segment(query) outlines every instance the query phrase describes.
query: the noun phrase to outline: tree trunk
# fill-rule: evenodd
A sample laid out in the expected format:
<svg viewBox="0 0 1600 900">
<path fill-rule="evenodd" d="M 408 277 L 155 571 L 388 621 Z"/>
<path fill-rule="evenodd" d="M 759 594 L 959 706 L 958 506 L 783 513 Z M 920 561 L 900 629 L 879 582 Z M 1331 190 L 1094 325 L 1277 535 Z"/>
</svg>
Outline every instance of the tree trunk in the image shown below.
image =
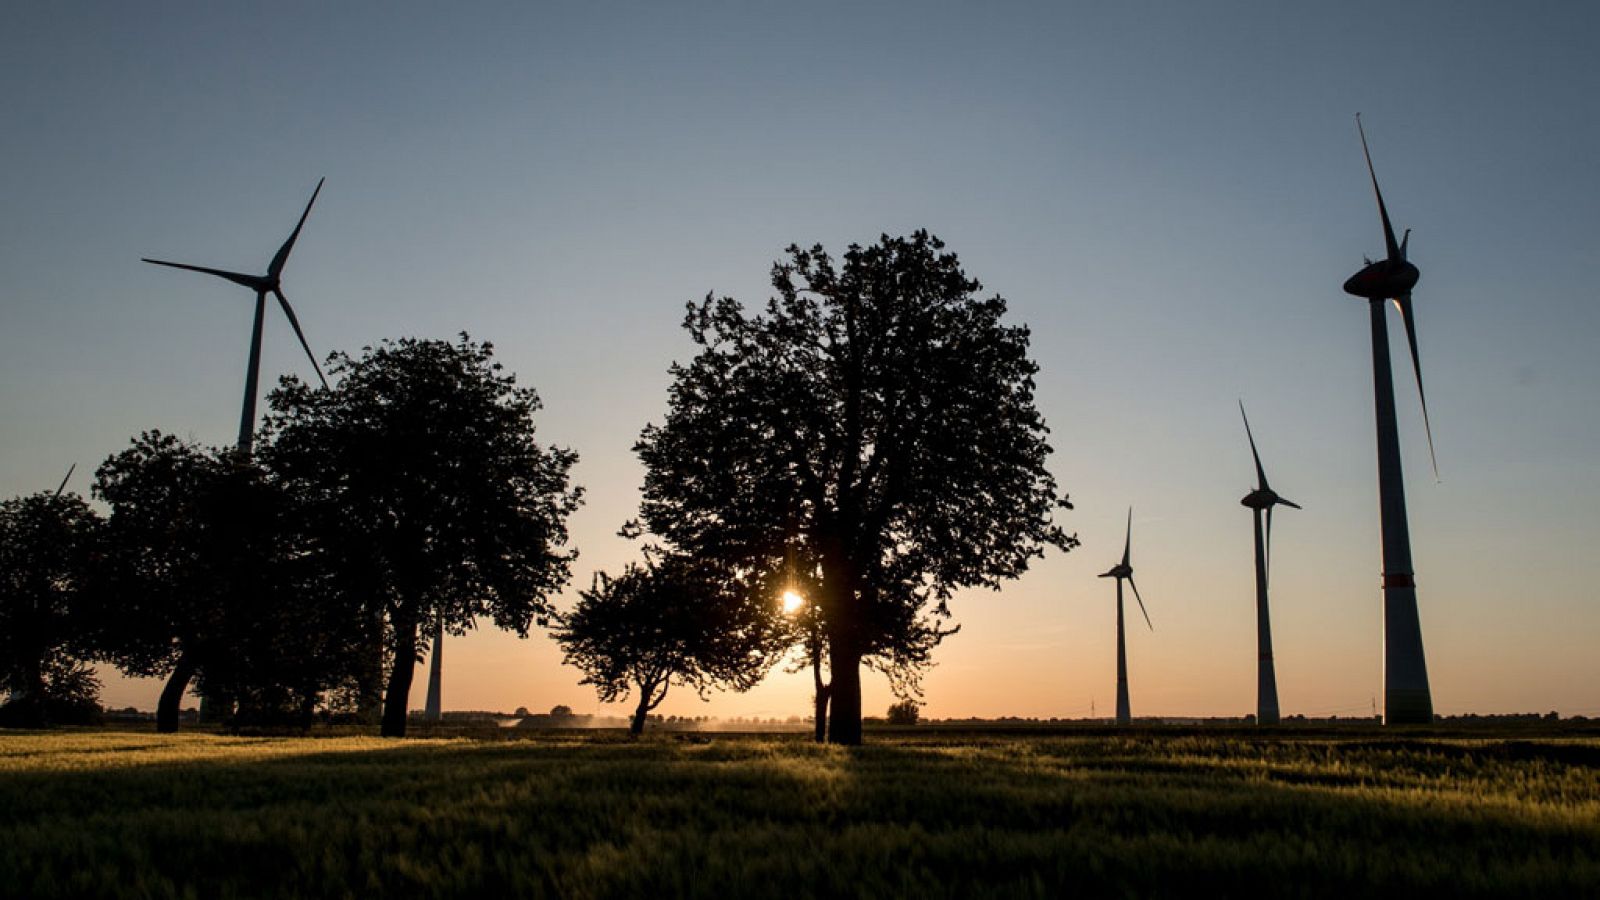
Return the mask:
<svg viewBox="0 0 1600 900">
<path fill-rule="evenodd" d="M 371 642 L 360 670 L 357 675 L 357 717 L 362 724 L 369 726 L 381 722 L 383 709 L 385 620 L 381 609 L 374 614 L 373 631 L 370 636 Z"/>
<path fill-rule="evenodd" d="M 195 672 L 196 668 L 191 657 L 185 652 L 179 658 L 158 700 L 156 720 L 156 732 L 161 733 L 174 733 L 178 731 L 182 698 Z"/>
<path fill-rule="evenodd" d="M 642 695 L 630 722 L 630 734 L 636 737 L 642 734 L 650 707 L 647 693 Z"/>
<path fill-rule="evenodd" d="M 820 678 L 814 694 L 815 712 L 814 716 L 815 738 L 816 743 L 825 743 L 827 734 L 827 718 L 829 706 L 829 695 L 832 688 L 828 685 L 820 683 Z"/>
<path fill-rule="evenodd" d="M 830 643 L 830 663 L 831 683 L 829 690 L 831 705 L 827 738 L 829 743 L 848 745 L 862 744 L 862 711 L 860 665 L 860 655 L 851 641 L 839 640 L 836 636 Z"/>
<path fill-rule="evenodd" d="M 814 685 L 814 736 L 817 743 L 825 743 L 827 734 L 827 718 L 829 706 L 830 685 L 824 682 L 822 675 L 821 658 L 819 641 L 814 631 L 811 646 L 811 656 Z"/>
<path fill-rule="evenodd" d="M 830 682 L 827 699 L 829 704 L 827 741 L 832 744 L 857 745 L 862 744 L 862 729 L 860 611 L 854 570 L 835 533 L 824 538 L 823 565 L 823 590 Z"/>
<path fill-rule="evenodd" d="M 24 672 L 21 678 L 22 689 L 14 693 L 6 705 L 13 725 L 31 728 L 43 727 L 48 724 L 47 707 L 47 692 L 43 672 L 43 661 L 39 653 L 29 653 Z"/>
<path fill-rule="evenodd" d="M 380 734 L 386 737 L 404 737 L 406 733 L 409 697 L 416 665 L 417 633 L 418 627 L 415 621 L 397 621 L 395 622 L 396 648 L 392 670 L 384 700 L 384 708 Z"/>
<path fill-rule="evenodd" d="M 666 695 L 670 680 L 664 680 L 660 682 L 644 682 L 639 685 L 640 700 L 630 723 L 630 733 L 634 736 L 641 735 L 649 713 L 663 701 Z"/>
</svg>

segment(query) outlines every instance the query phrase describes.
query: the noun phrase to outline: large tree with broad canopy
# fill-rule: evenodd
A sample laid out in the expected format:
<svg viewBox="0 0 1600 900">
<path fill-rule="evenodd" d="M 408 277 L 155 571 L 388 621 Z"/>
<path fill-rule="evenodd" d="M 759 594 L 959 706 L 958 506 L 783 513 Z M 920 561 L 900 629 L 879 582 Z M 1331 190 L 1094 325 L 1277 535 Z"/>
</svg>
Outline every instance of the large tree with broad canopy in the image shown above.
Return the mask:
<svg viewBox="0 0 1600 900">
<path fill-rule="evenodd" d="M 536 443 L 533 416 L 540 404 L 535 391 L 522 387 L 494 360 L 492 345 L 461 335 L 457 342 L 404 338 L 365 348 L 361 356 L 332 355 L 333 388 L 314 388 L 289 378 L 271 396 L 263 457 L 306 503 L 316 506 L 320 550 L 338 559 L 345 574 L 335 589 L 357 593 L 372 619 L 386 621 L 393 661 L 384 698 L 381 730 L 385 736 L 404 736 L 415 664 L 429 644 L 421 629 L 439 623 L 451 634 L 462 634 L 481 617 L 522 636 L 552 611 L 548 599 L 566 583 L 575 551 L 567 550 L 566 518 L 580 504 L 581 490 L 569 485 L 568 472 L 578 457 L 573 451 Z"/>
<path fill-rule="evenodd" d="M 1049 545 L 1068 551 L 1078 542 L 1052 521 L 1057 508 L 1071 508 L 1046 466 L 1048 431 L 1034 403 L 1035 363 L 1028 357 L 1028 328 L 1004 323 L 1005 299 L 987 296 L 937 238 L 923 231 L 864 247 L 851 245 L 838 265 L 823 249 L 792 246 L 771 271 L 775 295 L 758 314 L 725 296 L 690 304 L 684 325 L 700 351 L 688 364 L 674 364 L 666 420 L 646 427 L 635 448 L 647 470 L 640 516 L 647 527 L 679 550 L 741 573 L 747 584 L 808 584 L 831 679 L 827 740 L 851 745 L 861 741 L 861 667 L 864 662 L 913 679 L 948 630 L 948 601 L 958 588 L 998 585 L 1019 575 Z"/>
</svg>

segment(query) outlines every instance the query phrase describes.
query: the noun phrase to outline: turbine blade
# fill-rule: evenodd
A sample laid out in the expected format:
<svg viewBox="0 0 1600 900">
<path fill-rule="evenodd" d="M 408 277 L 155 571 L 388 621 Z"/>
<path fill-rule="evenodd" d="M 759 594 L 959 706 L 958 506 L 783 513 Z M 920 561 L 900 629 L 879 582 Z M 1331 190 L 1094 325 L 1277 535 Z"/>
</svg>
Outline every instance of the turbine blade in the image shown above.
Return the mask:
<svg viewBox="0 0 1600 900">
<path fill-rule="evenodd" d="M 1393 260 L 1403 259 L 1403 254 L 1397 241 L 1379 188 L 1361 122 L 1359 112 L 1356 117 L 1364 153 L 1380 211 L 1385 237 L 1388 259 Z"/>
<path fill-rule="evenodd" d="M 1146 609 L 1133 578 L 1129 575 L 1128 579 L 1129 583 L 1132 588 L 1141 611 L 1145 619 L 1150 630 L 1153 631 L 1153 625 L 1151 622 Z"/>
<path fill-rule="evenodd" d="M 1124 553 L 1122 560 L 1122 566 L 1130 566 L 1131 550 L 1131 507 L 1130 505 L 1128 516 L 1127 529 Z"/>
<path fill-rule="evenodd" d="M 146 258 L 140 260 L 148 263 L 208 274 L 223 278 L 237 284 L 254 289 L 260 289 L 264 280 L 257 276 L 217 269 Z"/>
<path fill-rule="evenodd" d="M 295 244 L 303 226 L 326 178 L 324 176 L 319 182 L 313 194 L 292 233 L 275 255 L 270 264 L 268 270 L 269 277 L 276 278 L 281 275 L 282 270 Z"/>
<path fill-rule="evenodd" d="M 323 375 L 294 312 L 281 290 L 274 290 L 275 295 L 309 358 L 324 388 L 328 387 L 328 383 Z"/>
<path fill-rule="evenodd" d="M 1421 402 L 1431 461 L 1436 481 L 1440 480 L 1434 447 L 1420 368 L 1414 311 L 1411 295 L 1407 293 L 1395 301 L 1402 317 L 1408 341 Z"/>
<path fill-rule="evenodd" d="M 1241 413 L 1246 429 L 1259 481 L 1258 488 L 1263 490 L 1268 489 L 1268 482 L 1256 448 L 1246 414 L 1241 399 L 1239 403 Z"/>
<path fill-rule="evenodd" d="M 1285 505 L 1298 510 L 1303 508 L 1300 505 L 1280 496 L 1276 500 L 1277 504 Z"/>
<path fill-rule="evenodd" d="M 75 469 L 77 464 L 73 463 L 59 485 L 55 492 L 55 496 L 59 497 L 63 492 Z"/>
</svg>

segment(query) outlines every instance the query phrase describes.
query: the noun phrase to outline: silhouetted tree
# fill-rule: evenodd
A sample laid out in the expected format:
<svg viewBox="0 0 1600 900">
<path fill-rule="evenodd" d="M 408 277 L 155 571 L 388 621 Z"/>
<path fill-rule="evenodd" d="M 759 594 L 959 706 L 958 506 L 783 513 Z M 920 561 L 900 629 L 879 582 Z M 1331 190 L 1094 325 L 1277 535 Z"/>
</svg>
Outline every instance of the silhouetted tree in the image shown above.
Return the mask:
<svg viewBox="0 0 1600 900">
<path fill-rule="evenodd" d="M 339 589 L 338 556 L 324 551 L 315 510 L 292 492 L 288 483 L 258 466 L 238 467 L 221 486 L 232 516 L 245 522 L 240 531 L 256 544 L 247 560 L 258 569 L 257 584 L 233 596 L 216 640 L 221 652 L 201 672 L 206 691 L 233 698 L 238 702 L 236 724 L 310 727 L 315 710 L 326 695 L 348 688 L 356 679 L 370 647 L 382 637 L 372 631 L 355 596 Z"/>
<path fill-rule="evenodd" d="M 569 705 L 559 704 L 552 707 L 550 711 L 549 716 L 553 718 L 571 718 L 575 713 Z"/>
<path fill-rule="evenodd" d="M 535 441 L 533 414 L 540 406 L 534 390 L 523 388 L 493 360 L 491 344 L 473 342 L 464 333 L 458 342 L 403 339 L 365 348 L 360 358 L 334 353 L 330 367 L 338 382 L 333 389 L 315 389 L 289 378 L 272 395 L 265 431 L 271 443 L 261 451 L 271 467 L 320 509 L 321 546 L 342 562 L 340 589 L 359 595 L 372 620 L 386 619 L 393 660 L 384 701 L 382 734 L 404 736 L 408 698 L 417 661 L 427 648 L 419 626 L 441 618 L 450 634 L 462 634 L 482 615 L 522 636 L 549 611 L 548 598 L 567 581 L 572 553 L 559 550 L 567 541 L 566 518 L 579 504 L 580 489 L 568 487 L 568 472 L 577 454 L 561 448 L 541 448 Z"/>
<path fill-rule="evenodd" d="M 814 578 L 830 677 L 829 741 L 852 744 L 861 740 L 860 666 L 866 661 L 913 679 L 947 631 L 947 600 L 957 587 L 998 585 L 1022 572 L 1047 544 L 1069 550 L 1077 541 L 1051 522 L 1056 507 L 1070 507 L 1045 467 L 1047 430 L 1035 407 L 1027 328 L 1003 325 L 1004 299 L 978 296 L 981 289 L 937 239 L 922 232 L 848 250 L 839 269 L 821 247 L 792 248 L 771 274 L 777 294 L 757 316 L 729 297 L 691 304 L 684 325 L 701 351 L 688 365 L 673 365 L 667 420 L 646 428 L 635 448 L 647 469 L 641 515 L 648 528 L 685 553 L 715 560 L 728 568 L 774 573 L 793 560 L 794 541 L 806 551 L 798 563 Z"/>
<path fill-rule="evenodd" d="M 648 715 L 660 704 L 673 684 L 689 687 L 704 697 L 714 685 L 744 691 L 759 681 L 782 646 L 771 610 L 775 598 L 763 603 L 750 592 L 739 590 L 726 574 L 684 556 L 650 558 L 644 566 L 630 564 L 615 578 L 599 572 L 572 611 L 561 616 L 553 635 L 564 651 L 565 661 L 586 673 L 582 683 L 594 685 L 602 703 L 623 700 L 636 691 L 637 703 L 629 726 L 633 735 L 641 733 Z"/>
<path fill-rule="evenodd" d="M 250 641 L 271 639 L 260 631 L 266 614 L 280 606 L 292 590 L 285 561 L 292 552 L 292 539 L 281 526 L 275 487 L 253 461 L 233 450 L 208 450 L 153 430 L 136 437 L 128 449 L 107 459 L 97 472 L 94 491 L 110 508 L 103 558 L 96 577 L 96 617 L 103 652 L 127 674 L 168 678 L 157 706 L 157 731 L 176 731 L 182 696 L 195 676 L 214 681 L 214 688 L 240 683 Z"/>
<path fill-rule="evenodd" d="M 85 661 L 91 644 L 84 626 L 84 588 L 102 523 L 98 515 L 77 495 L 46 492 L 0 502 L 0 690 L 9 696 L 0 714 L 0 723 L 24 727 L 82 721 L 97 713 L 98 684 Z"/>
<path fill-rule="evenodd" d="M 913 699 L 906 698 L 892 704 L 887 711 L 887 723 L 893 725 L 908 726 L 917 724 L 920 719 L 920 704 Z"/>
</svg>

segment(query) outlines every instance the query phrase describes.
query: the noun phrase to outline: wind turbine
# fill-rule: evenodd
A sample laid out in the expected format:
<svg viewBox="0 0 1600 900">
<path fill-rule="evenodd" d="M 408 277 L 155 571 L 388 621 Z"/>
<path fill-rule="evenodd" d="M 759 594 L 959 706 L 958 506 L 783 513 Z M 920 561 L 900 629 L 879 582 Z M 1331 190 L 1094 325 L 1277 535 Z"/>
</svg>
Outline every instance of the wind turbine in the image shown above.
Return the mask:
<svg viewBox="0 0 1600 900">
<path fill-rule="evenodd" d="M 1126 580 L 1132 588 L 1148 627 L 1153 628 L 1133 578 L 1133 570 L 1131 566 L 1131 510 L 1130 506 L 1124 552 L 1121 562 L 1099 576 L 1116 578 L 1117 600 L 1117 677 L 1116 722 L 1120 725 L 1131 724 L 1126 658 L 1122 581 Z"/>
<path fill-rule="evenodd" d="M 144 262 L 213 275 L 254 290 L 256 299 L 249 360 L 238 441 L 238 448 L 247 454 L 252 450 L 256 400 L 259 378 L 262 333 L 266 297 L 269 293 L 275 296 L 307 354 L 324 388 L 328 385 L 311 350 L 295 314 L 281 289 L 281 274 L 325 179 L 319 183 L 293 231 L 270 261 L 266 275 L 260 276 L 147 258 L 141 258 Z"/>
<path fill-rule="evenodd" d="M 1258 687 L 1257 724 L 1274 725 L 1280 722 L 1280 714 L 1276 685 L 1268 606 L 1268 580 L 1273 507 L 1280 505 L 1301 509 L 1299 505 L 1279 495 L 1270 488 L 1256 448 L 1241 399 L 1240 408 L 1250 445 L 1259 484 L 1239 502 L 1253 511 L 1254 533 L 1256 600 L 1258 627 Z"/>
<path fill-rule="evenodd" d="M 1380 497 L 1382 586 L 1384 601 L 1384 719 L 1387 724 L 1431 723 L 1433 712 L 1421 632 L 1410 547 L 1384 303 L 1392 299 L 1400 313 L 1410 348 L 1436 480 L 1438 473 L 1422 382 L 1411 293 L 1421 273 L 1407 258 L 1409 231 L 1397 242 L 1376 178 L 1358 113 L 1357 124 L 1383 226 L 1387 258 L 1369 263 L 1342 285 L 1345 292 L 1368 300 L 1370 311 Z"/>
</svg>

